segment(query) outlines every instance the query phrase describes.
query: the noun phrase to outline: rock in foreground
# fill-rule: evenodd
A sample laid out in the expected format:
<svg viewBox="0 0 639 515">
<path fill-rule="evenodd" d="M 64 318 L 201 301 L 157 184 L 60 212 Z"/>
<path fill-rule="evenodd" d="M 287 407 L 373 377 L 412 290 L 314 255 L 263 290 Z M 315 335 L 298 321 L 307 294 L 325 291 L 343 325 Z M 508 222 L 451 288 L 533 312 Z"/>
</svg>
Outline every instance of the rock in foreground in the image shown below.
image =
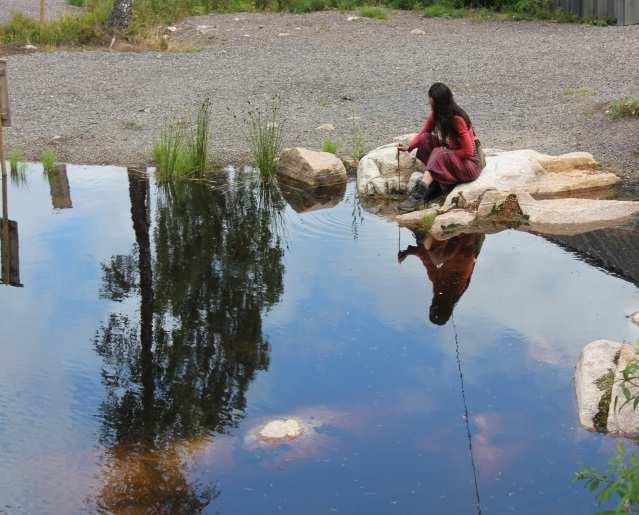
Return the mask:
<svg viewBox="0 0 639 515">
<path fill-rule="evenodd" d="M 613 435 L 634 438 L 639 436 L 639 412 L 634 410 L 632 404 L 623 406 L 625 399 L 622 390 L 622 372 L 628 364 L 639 359 L 633 347 L 627 344 L 606 340 L 597 340 L 589 344 L 583 349 L 576 367 L 575 378 L 575 384 L 580 423 L 585 429 Z M 637 393 L 637 389 L 631 387 L 630 391 L 633 395 Z"/>
<path fill-rule="evenodd" d="M 316 188 L 321 187 L 327 187 L 345 184 L 347 180 L 346 170 L 341 160 L 331 153 L 314 151 L 298 147 L 284 150 L 279 159 L 277 172 L 279 177 L 285 180 L 294 182 L 304 186 Z"/>
<path fill-rule="evenodd" d="M 486 149 L 486 166 L 477 180 L 457 187 L 447 197 L 445 207 L 449 208 L 453 206 L 462 207 L 477 201 L 486 191 L 493 190 L 510 192 L 523 191 L 536 196 L 551 196 L 562 195 L 567 196 L 574 193 L 611 187 L 621 181 L 616 175 L 598 170 L 598 165 L 591 154 L 578 152 L 555 156 L 545 155 L 532 150 L 501 151 Z M 412 174 L 423 172 L 424 168 L 421 162 L 415 158 L 415 153 L 400 153 L 398 162 L 396 143 L 408 141 L 412 135 L 397 137 L 395 142 L 375 149 L 362 158 L 359 165 L 357 187 L 360 194 L 372 196 L 383 196 L 406 191 Z"/>
</svg>

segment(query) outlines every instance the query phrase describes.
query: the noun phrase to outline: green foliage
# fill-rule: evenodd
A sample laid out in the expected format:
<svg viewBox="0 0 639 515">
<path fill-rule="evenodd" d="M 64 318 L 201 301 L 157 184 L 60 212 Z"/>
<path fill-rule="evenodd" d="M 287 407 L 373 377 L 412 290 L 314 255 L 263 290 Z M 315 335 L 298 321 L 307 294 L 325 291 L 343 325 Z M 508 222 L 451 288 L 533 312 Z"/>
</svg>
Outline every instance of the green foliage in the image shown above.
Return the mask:
<svg viewBox="0 0 639 515">
<path fill-rule="evenodd" d="M 613 101 L 608 108 L 607 113 L 612 119 L 619 119 L 629 117 L 639 117 L 639 97 L 635 98 L 626 98 Z"/>
<path fill-rule="evenodd" d="M 54 170 L 57 159 L 55 152 L 51 149 L 47 149 L 41 153 L 40 160 L 42 163 L 44 171 L 47 174 Z"/>
<path fill-rule="evenodd" d="M 360 16 L 375 19 L 382 20 L 386 20 L 388 17 L 387 10 L 382 7 L 378 6 L 365 5 L 360 8 L 359 12 Z"/>
<path fill-rule="evenodd" d="M 277 160 L 281 151 L 283 136 L 283 123 L 279 98 L 275 97 L 268 105 L 255 107 L 249 102 L 250 109 L 245 122 L 245 134 L 254 164 L 260 171 L 261 177 L 275 177 Z"/>
<path fill-rule="evenodd" d="M 108 0 L 89 0 L 86 10 L 76 16 L 63 16 L 59 18 L 45 23 L 41 44 L 50 46 L 99 44 L 105 40 L 106 26 L 112 3 Z M 36 20 L 18 12 L 6 24 L 0 24 L 0 42 L 7 44 L 40 43 L 39 25 Z"/>
<path fill-rule="evenodd" d="M 453 18 L 466 17 L 478 20 L 527 20 L 538 19 L 568 22 L 578 21 L 578 17 L 560 10 L 554 9 L 551 0 L 436 0 L 426 1 L 424 12 L 425 17 L 449 17 Z"/>
<path fill-rule="evenodd" d="M 66 2 L 70 5 L 80 7 L 84 7 L 86 3 L 86 0 L 66 0 Z"/>
<path fill-rule="evenodd" d="M 429 211 L 424 214 L 422 218 L 422 227 L 425 231 L 429 231 L 431 228 L 437 216 L 437 215 L 436 211 L 432 210 L 434 211 Z"/>
<path fill-rule="evenodd" d="M 321 146 L 323 152 L 327 152 L 332 154 L 336 154 L 337 152 L 337 143 L 335 142 L 329 138 L 328 138 L 323 141 L 322 146 L 322 148 Z"/>
<path fill-rule="evenodd" d="M 594 94 L 594 90 L 589 87 L 582 86 L 569 88 L 564 89 L 563 94 L 566 96 L 588 96 Z"/>
<path fill-rule="evenodd" d="M 616 503 L 615 509 L 598 513 L 602 515 L 611 515 L 615 514 L 624 515 L 635 513 L 639 505 L 639 459 L 635 453 L 626 453 L 623 443 L 618 440 L 615 454 L 609 461 L 607 473 L 601 473 L 590 467 L 583 468 L 576 473 L 575 481 L 585 481 L 587 488 L 593 492 L 597 492 L 596 496 L 597 502 L 601 505 L 612 503 Z"/>
<path fill-rule="evenodd" d="M 202 175 L 213 165 L 209 156 L 210 130 L 210 102 L 207 98 L 199 109 L 194 127 L 190 127 L 191 122 L 176 121 L 172 120 L 167 121 L 161 131 L 159 141 L 153 146 L 153 157 L 156 167 L 158 181 L 162 183 Z"/>
</svg>

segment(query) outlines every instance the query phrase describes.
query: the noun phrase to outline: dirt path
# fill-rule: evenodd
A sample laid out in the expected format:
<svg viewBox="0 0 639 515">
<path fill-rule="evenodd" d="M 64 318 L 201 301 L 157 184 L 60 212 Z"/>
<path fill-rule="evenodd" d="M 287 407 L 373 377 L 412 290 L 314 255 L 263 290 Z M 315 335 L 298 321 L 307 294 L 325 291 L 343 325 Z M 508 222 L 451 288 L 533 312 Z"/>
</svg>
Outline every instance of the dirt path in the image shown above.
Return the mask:
<svg viewBox="0 0 639 515">
<path fill-rule="evenodd" d="M 465 20 L 434 20 L 403 12 L 384 22 L 362 19 L 348 22 L 346 13 L 329 12 L 304 15 L 254 14 L 208 16 L 190 19 L 172 36 L 179 39 L 181 33 L 197 34 L 205 49 L 191 53 L 126 53 L 102 51 L 39 53 L 9 57 L 14 126 L 8 133 L 9 143 L 35 158 L 44 147 L 57 147 L 61 159 L 89 163 L 116 163 L 149 162 L 152 143 L 167 115 L 181 116 L 193 110 L 204 97 L 211 97 L 214 107 L 215 144 L 222 160 L 238 158 L 247 152 L 240 125 L 233 115 L 245 112 L 248 100 L 259 101 L 279 94 L 287 115 L 287 144 L 317 147 L 329 135 L 347 153 L 352 114 L 358 117 L 369 148 L 384 143 L 395 135 L 417 130 L 425 115 L 425 94 L 432 81 L 450 83 L 460 102 L 470 114 L 486 147 L 531 148 L 552 153 L 585 150 L 632 181 L 639 176 L 639 120 L 611 122 L 600 107 L 613 98 L 639 95 L 639 26 L 605 28 L 567 24 L 473 22 Z M 316 129 L 322 123 L 335 125 L 334 133 Z M 566 88 L 588 88 L 577 94 L 567 94 Z M 424 30 L 424 35 L 411 34 L 412 29 Z"/>
</svg>

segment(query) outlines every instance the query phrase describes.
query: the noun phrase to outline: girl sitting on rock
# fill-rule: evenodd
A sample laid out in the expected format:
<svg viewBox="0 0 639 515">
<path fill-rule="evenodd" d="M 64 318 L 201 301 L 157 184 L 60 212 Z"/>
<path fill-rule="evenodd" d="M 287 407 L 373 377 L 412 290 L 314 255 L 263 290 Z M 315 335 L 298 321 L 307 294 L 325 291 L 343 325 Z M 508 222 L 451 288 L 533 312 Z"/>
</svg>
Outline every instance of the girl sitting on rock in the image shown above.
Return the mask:
<svg viewBox="0 0 639 515">
<path fill-rule="evenodd" d="M 451 191 L 456 184 L 474 181 L 481 174 L 481 153 L 469 116 L 455 101 L 451 90 L 444 83 L 433 83 L 428 92 L 429 101 L 432 111 L 421 130 L 411 141 L 409 145 L 399 144 L 398 151 L 410 152 L 417 148 L 417 158 L 424 163 L 426 170 L 423 177 L 410 192 L 406 200 L 399 204 L 399 211 L 409 212 L 434 199 Z"/>
</svg>

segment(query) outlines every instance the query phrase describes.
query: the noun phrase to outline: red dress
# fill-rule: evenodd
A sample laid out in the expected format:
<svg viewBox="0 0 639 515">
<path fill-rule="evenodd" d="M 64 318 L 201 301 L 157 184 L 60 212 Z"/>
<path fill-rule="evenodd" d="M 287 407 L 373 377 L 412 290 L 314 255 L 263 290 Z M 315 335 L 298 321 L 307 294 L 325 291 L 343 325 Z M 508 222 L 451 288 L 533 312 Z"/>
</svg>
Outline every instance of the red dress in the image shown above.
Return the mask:
<svg viewBox="0 0 639 515">
<path fill-rule="evenodd" d="M 481 168 L 479 156 L 475 147 L 475 135 L 473 130 L 465 121 L 463 117 L 459 116 L 454 117 L 455 128 L 459 134 L 459 138 L 449 138 L 448 142 L 443 142 L 433 132 L 435 125 L 432 113 L 426 121 L 422 129 L 410 142 L 409 151 L 417 148 L 417 158 L 421 160 L 437 183 L 446 187 L 475 180 L 481 174 Z"/>
</svg>

